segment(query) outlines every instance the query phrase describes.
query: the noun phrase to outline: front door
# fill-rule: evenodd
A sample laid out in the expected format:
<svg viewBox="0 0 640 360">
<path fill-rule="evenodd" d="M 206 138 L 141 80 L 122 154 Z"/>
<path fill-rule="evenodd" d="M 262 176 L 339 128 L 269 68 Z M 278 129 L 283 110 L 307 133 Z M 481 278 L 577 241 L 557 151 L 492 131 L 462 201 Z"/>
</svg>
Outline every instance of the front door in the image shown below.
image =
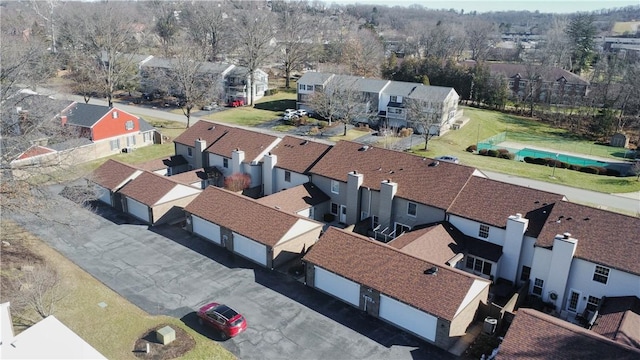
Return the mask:
<svg viewBox="0 0 640 360">
<path fill-rule="evenodd" d="M 340 223 L 346 224 L 347 220 L 347 213 L 346 206 L 344 205 L 340 205 L 339 220 Z"/>
<path fill-rule="evenodd" d="M 568 300 L 567 306 L 567 310 L 572 312 L 576 312 L 578 308 L 579 304 L 580 297 L 580 293 L 573 290 L 571 290 L 570 296 Z"/>
</svg>

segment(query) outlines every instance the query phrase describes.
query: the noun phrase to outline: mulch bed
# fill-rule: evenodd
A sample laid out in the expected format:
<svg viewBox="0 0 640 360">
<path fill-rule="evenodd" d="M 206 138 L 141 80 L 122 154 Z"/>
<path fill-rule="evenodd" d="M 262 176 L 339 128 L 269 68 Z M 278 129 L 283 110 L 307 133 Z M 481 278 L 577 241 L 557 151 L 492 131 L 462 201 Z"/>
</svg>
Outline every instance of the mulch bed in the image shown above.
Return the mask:
<svg viewBox="0 0 640 360">
<path fill-rule="evenodd" d="M 166 360 L 180 357 L 195 347 L 195 341 L 186 331 L 179 327 L 172 324 L 161 324 L 149 330 L 140 338 L 136 342 L 133 351 L 136 357 L 143 359 L 158 360 Z M 176 332 L 176 336 L 175 340 L 168 344 L 164 345 L 157 341 L 156 331 L 166 326 L 170 326 Z M 146 353 L 147 344 L 150 344 L 150 352 Z"/>
</svg>

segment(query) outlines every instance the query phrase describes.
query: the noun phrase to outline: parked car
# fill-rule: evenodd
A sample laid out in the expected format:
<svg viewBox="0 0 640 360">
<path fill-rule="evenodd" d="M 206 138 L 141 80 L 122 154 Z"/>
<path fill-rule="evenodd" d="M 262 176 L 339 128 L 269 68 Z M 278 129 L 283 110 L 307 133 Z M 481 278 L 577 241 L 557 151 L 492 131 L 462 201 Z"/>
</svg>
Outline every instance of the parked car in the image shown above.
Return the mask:
<svg viewBox="0 0 640 360">
<path fill-rule="evenodd" d="M 284 112 L 283 119 L 286 120 L 291 120 L 297 117 L 298 117 L 297 112 L 296 110 L 292 109 L 286 109 Z"/>
<path fill-rule="evenodd" d="M 223 339 L 234 337 L 247 329 L 247 323 L 244 317 L 236 311 L 226 305 L 213 302 L 200 308 L 197 313 L 199 324 L 209 326 L 219 331 Z"/>
<path fill-rule="evenodd" d="M 207 111 L 211 111 L 218 106 L 216 105 L 218 104 L 212 103 L 211 104 L 205 105 L 201 108 L 202 110 Z"/>
<path fill-rule="evenodd" d="M 296 111 L 296 115 L 300 117 L 309 116 L 308 112 L 307 111 L 303 109 L 300 109 Z"/>
<path fill-rule="evenodd" d="M 434 159 L 435 160 L 452 163 L 459 164 L 459 160 L 457 157 L 448 155 L 443 155 L 445 156 L 439 156 Z"/>
</svg>

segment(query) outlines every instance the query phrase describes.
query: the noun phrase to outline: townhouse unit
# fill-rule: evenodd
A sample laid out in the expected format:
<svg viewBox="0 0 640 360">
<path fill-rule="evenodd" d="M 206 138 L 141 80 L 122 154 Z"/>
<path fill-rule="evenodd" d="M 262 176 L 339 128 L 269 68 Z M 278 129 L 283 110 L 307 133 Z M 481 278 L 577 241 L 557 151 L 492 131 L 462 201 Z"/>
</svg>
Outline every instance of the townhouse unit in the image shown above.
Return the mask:
<svg viewBox="0 0 640 360">
<path fill-rule="evenodd" d="M 640 349 L 618 343 L 578 326 L 532 309 L 520 309 L 500 346 L 496 355 L 495 359 L 630 359 L 636 359 L 640 357 Z"/>
<path fill-rule="evenodd" d="M 371 123 L 392 128 L 411 127 L 419 134 L 428 131 L 433 134 L 438 134 L 442 131 L 451 128 L 458 113 L 458 106 L 459 96 L 453 88 L 434 86 L 428 86 L 423 84 L 394 81 L 325 73 L 307 72 L 298 80 L 297 95 L 297 108 L 314 112 L 313 93 L 320 92 L 350 94 L 354 94 L 351 101 L 360 102 L 363 108 L 359 111 L 360 118 L 351 120 Z M 433 128 L 424 129 L 423 120 L 417 119 L 413 108 L 422 108 L 421 118 L 428 115 Z"/>
<path fill-rule="evenodd" d="M 244 104 L 249 104 L 253 86 L 254 101 L 263 97 L 268 89 L 268 74 L 261 69 L 257 69 L 254 73 L 254 81 L 252 85 L 249 71 L 246 67 L 220 62 L 198 62 L 193 65 L 197 69 L 201 86 L 209 88 L 210 101 L 221 101 L 227 105 L 235 101 L 240 101 Z M 178 66 L 177 60 L 152 56 L 148 56 L 138 63 L 140 78 L 140 87 L 143 92 L 152 93 L 158 91 L 167 91 L 169 95 L 181 96 L 181 90 L 169 83 L 163 78 Z"/>
<path fill-rule="evenodd" d="M 120 193 L 118 191 L 130 181 L 142 174 L 143 170 L 133 166 L 111 159 L 109 159 L 99 167 L 93 171 L 93 173 L 86 178 L 89 182 L 95 185 L 96 189 L 96 198 L 103 203 L 121 211 L 123 210 Z"/>
</svg>

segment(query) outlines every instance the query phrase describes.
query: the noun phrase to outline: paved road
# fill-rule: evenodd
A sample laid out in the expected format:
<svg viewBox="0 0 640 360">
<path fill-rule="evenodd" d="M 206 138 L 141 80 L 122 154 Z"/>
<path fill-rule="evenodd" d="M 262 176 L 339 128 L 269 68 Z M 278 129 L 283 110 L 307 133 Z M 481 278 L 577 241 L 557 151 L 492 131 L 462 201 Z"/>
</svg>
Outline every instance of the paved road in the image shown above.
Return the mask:
<svg viewBox="0 0 640 360">
<path fill-rule="evenodd" d="M 557 193 L 565 195 L 570 201 L 613 211 L 619 210 L 627 214 L 634 215 L 640 214 L 640 192 L 624 194 L 609 194 L 580 189 L 556 184 L 488 171 L 483 171 L 489 178 L 500 181 Z M 186 117 L 181 114 L 173 114 L 164 110 L 135 105 L 128 105 L 117 103 L 118 107 L 125 111 L 134 113 L 143 117 L 148 116 L 186 123 Z M 409 148 L 411 144 L 417 144 L 424 141 L 420 135 L 413 135 L 413 138 L 406 138 L 394 143 L 394 148 L 401 150 Z M 82 97 L 74 95 L 56 93 L 50 90 L 38 88 L 39 93 L 51 94 L 59 98 L 65 98 L 83 102 Z M 376 136 L 365 136 L 356 140 L 364 143 L 377 142 L 380 138 Z M 253 129 L 251 130 L 267 132 L 276 135 L 283 135 L 262 127 Z M 107 105 L 106 101 L 98 99 L 91 99 L 90 104 Z M 192 123 L 197 122 L 198 116 L 205 113 L 196 113 L 192 118 Z M 333 131 L 342 132 L 341 127 L 335 127 Z M 304 135 L 303 131 L 295 135 Z M 315 137 L 314 140 L 322 140 Z"/>
<path fill-rule="evenodd" d="M 50 206 L 43 210 L 42 217 L 24 215 L 13 219 L 109 287 L 150 314 L 162 314 L 180 318 L 186 325 L 196 329 L 215 341 L 221 341 L 216 333 L 198 326 L 194 311 L 207 302 L 214 300 L 230 304 L 246 316 L 249 325 L 246 332 L 221 344 L 241 359 L 452 359 L 454 356 L 374 318 L 368 316 L 356 309 L 308 287 L 285 274 L 260 268 L 239 257 L 233 257 L 216 246 L 193 236 L 178 227 L 166 225 L 152 228 L 129 221 L 128 217 L 104 206 L 97 206 L 95 214 L 57 195 L 52 195 Z"/>
</svg>

